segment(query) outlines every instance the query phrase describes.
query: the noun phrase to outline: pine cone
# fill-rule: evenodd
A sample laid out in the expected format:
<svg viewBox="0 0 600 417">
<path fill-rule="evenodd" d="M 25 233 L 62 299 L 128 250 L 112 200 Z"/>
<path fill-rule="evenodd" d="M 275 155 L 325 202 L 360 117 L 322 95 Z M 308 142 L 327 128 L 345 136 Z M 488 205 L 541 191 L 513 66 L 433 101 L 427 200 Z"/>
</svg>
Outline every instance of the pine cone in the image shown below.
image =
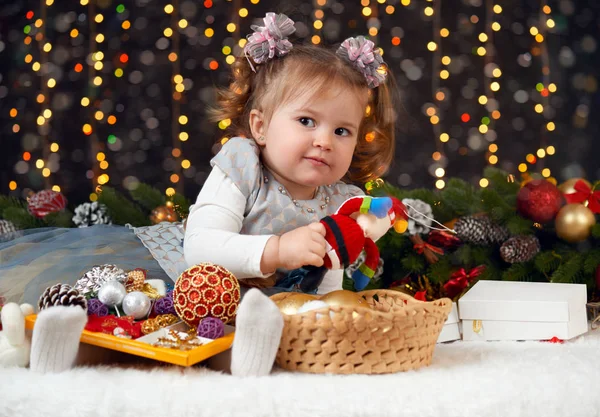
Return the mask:
<svg viewBox="0 0 600 417">
<path fill-rule="evenodd" d="M 500 253 L 503 260 L 508 263 L 517 263 L 526 262 L 530 260 L 540 251 L 541 247 L 540 243 L 537 237 L 533 235 L 519 235 L 521 236 L 516 236 L 509 239 L 500 247 Z"/>
<path fill-rule="evenodd" d="M 85 297 L 69 285 L 59 283 L 47 288 L 40 297 L 38 303 L 38 308 L 40 311 L 51 306 L 79 306 L 87 312 L 87 302 Z"/>
<path fill-rule="evenodd" d="M 20 235 L 17 228 L 11 221 L 7 220 L 0 219 L 0 242 L 3 242 L 14 239 Z"/>
<path fill-rule="evenodd" d="M 457 235 L 463 242 L 472 243 L 479 245 L 486 245 L 490 243 L 489 236 L 492 224 L 491 220 L 485 216 L 465 216 L 458 219 L 455 224 L 454 229 Z"/>
<path fill-rule="evenodd" d="M 408 234 L 412 236 L 419 234 L 425 234 L 429 232 L 432 223 L 433 213 L 431 206 L 421 200 L 404 198 L 402 202 L 407 208 L 409 217 L 408 224 Z"/>
<path fill-rule="evenodd" d="M 72 219 L 73 223 L 78 227 L 86 227 L 99 224 L 112 224 L 112 220 L 108 214 L 108 209 L 106 205 L 95 202 L 90 203 L 85 203 L 81 204 L 75 209 L 75 213 Z"/>
<path fill-rule="evenodd" d="M 489 231 L 488 240 L 491 243 L 501 244 L 510 238 L 510 234 L 509 230 L 505 227 L 491 222 L 491 227 Z"/>
</svg>

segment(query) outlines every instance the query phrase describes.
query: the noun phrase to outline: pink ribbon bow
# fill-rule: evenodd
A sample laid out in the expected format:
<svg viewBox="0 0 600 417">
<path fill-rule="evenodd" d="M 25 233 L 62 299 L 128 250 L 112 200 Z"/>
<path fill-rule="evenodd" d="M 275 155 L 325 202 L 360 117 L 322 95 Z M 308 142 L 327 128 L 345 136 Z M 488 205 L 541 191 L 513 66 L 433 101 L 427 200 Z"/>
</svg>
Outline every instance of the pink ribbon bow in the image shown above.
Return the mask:
<svg viewBox="0 0 600 417">
<path fill-rule="evenodd" d="M 293 47 L 291 43 L 287 38 L 290 35 L 295 32 L 294 21 L 285 15 L 268 12 L 263 20 L 265 26 L 252 25 L 251 27 L 254 32 L 246 38 L 248 40 L 244 48 L 244 52 L 253 71 L 256 72 L 248 55 L 257 65 L 263 63 L 277 56 L 279 57 L 287 54 Z"/>
</svg>

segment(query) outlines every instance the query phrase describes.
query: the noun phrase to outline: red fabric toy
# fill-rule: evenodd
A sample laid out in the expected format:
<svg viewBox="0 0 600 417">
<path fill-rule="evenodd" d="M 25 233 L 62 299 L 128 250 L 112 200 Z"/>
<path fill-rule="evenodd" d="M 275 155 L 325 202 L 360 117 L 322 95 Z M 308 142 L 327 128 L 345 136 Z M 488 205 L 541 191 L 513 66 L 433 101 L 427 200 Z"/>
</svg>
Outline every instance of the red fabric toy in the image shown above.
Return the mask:
<svg viewBox="0 0 600 417">
<path fill-rule="evenodd" d="M 305 292 L 314 292 L 320 284 L 327 269 L 333 269 L 346 268 L 355 261 L 364 248 L 367 258 L 353 274 L 354 285 L 357 290 L 362 290 L 374 275 L 379 261 L 379 252 L 375 242 L 392 227 L 400 234 L 406 230 L 408 223 L 407 210 L 403 203 L 394 197 L 379 197 L 361 196 L 351 198 L 345 201 L 335 214 L 323 218 L 319 221 L 325 226 L 328 248 L 323 267 L 303 267 L 309 272 L 299 285 L 299 289 Z"/>
</svg>

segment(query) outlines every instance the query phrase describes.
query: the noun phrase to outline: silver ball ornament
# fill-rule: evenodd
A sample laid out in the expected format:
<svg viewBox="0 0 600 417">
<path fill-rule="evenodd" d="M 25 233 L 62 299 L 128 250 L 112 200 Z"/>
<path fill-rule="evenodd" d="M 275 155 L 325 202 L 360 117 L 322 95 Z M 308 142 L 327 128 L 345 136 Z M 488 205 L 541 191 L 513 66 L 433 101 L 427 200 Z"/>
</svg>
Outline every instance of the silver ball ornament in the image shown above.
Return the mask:
<svg viewBox="0 0 600 417">
<path fill-rule="evenodd" d="M 133 316 L 135 320 L 141 319 L 147 316 L 150 310 L 151 306 L 151 302 L 148 296 L 141 292 L 138 291 L 134 291 L 127 294 L 124 298 L 122 302 L 122 307 L 125 314 L 129 316 Z"/>
<path fill-rule="evenodd" d="M 104 283 L 98 292 L 98 299 L 104 304 L 109 307 L 115 307 L 121 304 L 123 300 L 127 293 L 125 286 L 121 283 L 115 280 L 111 280 Z"/>
</svg>

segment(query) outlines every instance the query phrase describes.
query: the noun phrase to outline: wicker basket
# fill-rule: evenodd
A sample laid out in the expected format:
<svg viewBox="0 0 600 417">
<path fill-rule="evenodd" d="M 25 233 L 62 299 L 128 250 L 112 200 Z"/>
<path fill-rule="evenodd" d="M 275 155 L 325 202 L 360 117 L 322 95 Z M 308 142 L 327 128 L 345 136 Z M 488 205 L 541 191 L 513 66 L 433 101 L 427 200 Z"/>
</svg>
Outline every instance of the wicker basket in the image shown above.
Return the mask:
<svg viewBox="0 0 600 417">
<path fill-rule="evenodd" d="M 452 308 L 452 300 L 445 298 L 431 302 L 422 302 L 400 292 L 391 290 L 372 290 L 360 292 L 371 307 L 353 307 L 331 306 L 298 314 L 284 315 L 284 327 L 276 361 L 280 367 L 290 370 L 313 373 L 358 374 L 379 374 L 410 370 L 429 365 L 439 335 Z M 270 298 L 276 302 L 283 300 L 295 293 L 279 293 Z"/>
</svg>

